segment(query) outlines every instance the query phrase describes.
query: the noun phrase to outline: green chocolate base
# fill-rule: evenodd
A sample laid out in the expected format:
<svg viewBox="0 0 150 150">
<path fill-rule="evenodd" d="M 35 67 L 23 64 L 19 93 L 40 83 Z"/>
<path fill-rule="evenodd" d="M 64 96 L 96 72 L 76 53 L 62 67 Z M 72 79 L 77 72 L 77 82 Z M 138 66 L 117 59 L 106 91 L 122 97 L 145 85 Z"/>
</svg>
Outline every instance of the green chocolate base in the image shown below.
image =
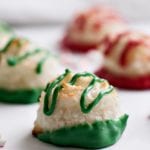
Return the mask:
<svg viewBox="0 0 150 150">
<path fill-rule="evenodd" d="M 0 102 L 12 103 L 25 104 L 33 103 L 38 102 L 38 99 L 41 93 L 42 89 L 43 88 L 35 89 L 31 89 L 15 90 L 11 90 L 1 89 L 0 87 Z"/>
<path fill-rule="evenodd" d="M 51 143 L 60 146 L 88 148 L 103 148 L 112 145 L 118 141 L 122 134 L 126 126 L 128 118 L 128 115 L 124 114 L 126 115 L 121 116 L 118 120 L 114 120 L 98 121 L 93 122 L 95 123 L 90 124 L 84 123 L 86 124 L 81 124 L 76 126 L 70 127 L 61 128 L 52 132 L 46 132 L 38 134 L 36 136 L 38 139 L 47 143 Z"/>
</svg>

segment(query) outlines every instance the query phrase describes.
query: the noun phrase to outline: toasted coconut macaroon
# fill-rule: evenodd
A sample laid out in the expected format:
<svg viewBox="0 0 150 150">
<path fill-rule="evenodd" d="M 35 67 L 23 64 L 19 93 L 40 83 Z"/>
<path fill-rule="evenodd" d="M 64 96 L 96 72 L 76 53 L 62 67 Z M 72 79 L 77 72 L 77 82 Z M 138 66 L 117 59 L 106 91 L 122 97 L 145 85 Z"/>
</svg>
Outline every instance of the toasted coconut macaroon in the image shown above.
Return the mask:
<svg viewBox="0 0 150 150">
<path fill-rule="evenodd" d="M 61 43 L 62 47 L 65 49 L 75 52 L 86 52 L 90 50 L 95 49 L 100 45 L 103 44 L 104 40 L 107 36 L 111 36 L 112 39 L 116 34 L 117 34 L 126 29 L 126 26 L 123 20 L 118 14 L 118 13 L 111 9 L 112 8 L 104 7 L 95 7 L 79 13 L 78 13 L 75 18 L 70 24 Z"/>
<path fill-rule="evenodd" d="M 61 71 L 62 67 L 59 62 L 57 58 L 48 51 L 42 49 L 37 47 L 27 40 L 23 38 L 13 37 L 15 36 L 10 36 L 6 34 L 7 35 L 0 35 L 0 101 L 2 102 L 19 103 L 30 103 L 37 102 L 39 97 L 40 93 L 45 86 L 47 82 L 56 77 Z"/>
<path fill-rule="evenodd" d="M 96 70 L 96 75 L 107 79 L 113 85 L 117 87 L 129 89 L 150 89 L 150 36 L 148 36 L 142 33 L 140 33 L 133 31 L 127 31 L 129 32 L 124 32 L 117 36 L 114 40 L 115 41 L 109 43 L 107 47 L 105 49 L 105 58 L 103 66 L 103 68 L 100 68 L 97 72 Z"/>
<path fill-rule="evenodd" d="M 119 139 L 123 132 L 126 126 L 128 115 L 121 113 L 118 104 L 118 98 L 115 89 L 105 80 L 99 78 L 92 74 L 87 72 L 74 74 L 70 71 L 66 70 L 64 74 L 63 74 L 47 85 L 46 89 L 42 93 L 40 99 L 40 108 L 39 106 L 37 117 L 33 131 L 33 135 L 37 137 L 40 140 L 45 142 L 54 144 L 62 146 L 79 147 L 88 148 L 100 148 L 109 146 L 115 143 Z"/>
</svg>

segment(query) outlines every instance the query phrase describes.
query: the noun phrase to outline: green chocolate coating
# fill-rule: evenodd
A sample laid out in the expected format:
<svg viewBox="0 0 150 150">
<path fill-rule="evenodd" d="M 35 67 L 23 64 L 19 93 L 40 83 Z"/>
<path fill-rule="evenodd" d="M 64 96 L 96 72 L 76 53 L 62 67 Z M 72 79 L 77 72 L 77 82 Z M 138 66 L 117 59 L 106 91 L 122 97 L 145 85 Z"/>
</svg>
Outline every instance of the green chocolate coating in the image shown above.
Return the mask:
<svg viewBox="0 0 150 150">
<path fill-rule="evenodd" d="M 42 88 L 36 89 L 32 89 L 14 90 L 10 91 L 12 90 L 1 89 L 0 87 L 0 102 L 14 103 L 23 104 L 33 103 L 38 102 L 38 99 L 40 95 L 41 94 Z"/>
<path fill-rule="evenodd" d="M 61 146 L 77 147 L 88 148 L 103 148 L 112 145 L 118 141 L 122 134 L 126 126 L 128 118 L 128 115 L 125 114 L 118 119 L 116 120 L 96 121 L 94 123 L 90 124 L 84 123 L 86 124 L 81 124 L 74 126 L 61 128 L 52 132 L 49 132 L 49 131 L 38 134 L 37 137 L 38 139 L 47 143 L 50 143 Z"/>
</svg>

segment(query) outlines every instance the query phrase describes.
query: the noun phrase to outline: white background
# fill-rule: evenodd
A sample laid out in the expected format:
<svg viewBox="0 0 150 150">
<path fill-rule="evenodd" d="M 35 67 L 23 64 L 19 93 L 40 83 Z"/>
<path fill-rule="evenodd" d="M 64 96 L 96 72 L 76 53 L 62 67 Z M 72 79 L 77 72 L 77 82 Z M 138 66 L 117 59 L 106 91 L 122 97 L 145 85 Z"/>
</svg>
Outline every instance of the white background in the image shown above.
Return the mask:
<svg viewBox="0 0 150 150">
<path fill-rule="evenodd" d="M 12 24 L 33 24 L 40 25 L 38 24 L 57 23 L 62 23 L 68 21 L 72 16 L 77 11 L 90 6 L 100 4 L 107 4 L 112 6 L 117 9 L 120 13 L 124 15 L 127 19 L 128 20 L 132 22 L 142 22 L 140 21 L 149 22 L 150 20 L 150 1 L 148 0 L 0 0 L 0 19 L 2 19 Z"/>
</svg>

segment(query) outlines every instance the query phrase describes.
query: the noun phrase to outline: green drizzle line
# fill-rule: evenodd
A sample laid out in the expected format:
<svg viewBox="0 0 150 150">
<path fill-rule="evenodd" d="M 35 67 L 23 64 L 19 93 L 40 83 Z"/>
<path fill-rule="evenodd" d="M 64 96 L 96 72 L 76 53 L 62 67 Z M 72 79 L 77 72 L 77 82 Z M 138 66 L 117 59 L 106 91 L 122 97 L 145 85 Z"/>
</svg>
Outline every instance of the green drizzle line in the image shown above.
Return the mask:
<svg viewBox="0 0 150 150">
<path fill-rule="evenodd" d="M 41 49 L 35 49 L 34 51 L 25 53 L 24 55 L 20 56 L 9 57 L 7 60 L 8 65 L 13 66 L 14 66 L 21 62 L 25 59 L 38 53 L 41 52 Z"/>
<path fill-rule="evenodd" d="M 14 66 L 20 63 L 24 60 L 29 57 L 37 54 L 38 53 L 42 52 L 42 50 L 40 49 L 35 49 L 34 51 L 25 53 L 24 55 L 20 56 L 9 57 L 7 60 L 8 65 L 13 66 Z M 42 68 L 45 62 L 49 57 L 51 55 L 50 52 L 45 53 L 45 56 L 40 60 L 39 61 L 37 64 L 37 66 L 35 70 L 37 74 L 40 74 L 42 72 Z"/>
<path fill-rule="evenodd" d="M 12 56 L 7 59 L 7 64 L 10 66 L 14 66 L 20 63 L 26 59 L 31 56 L 33 56 L 41 52 L 43 52 L 43 50 L 39 48 L 36 49 L 30 52 L 28 52 L 20 56 Z M 52 54 L 48 51 L 46 51 L 44 57 L 39 60 L 39 62 L 38 62 L 35 70 L 37 74 L 40 74 L 42 72 L 42 68 L 45 62 L 51 55 Z M 14 37 L 10 37 L 9 41 L 7 43 L 4 47 L 5 48 L 0 49 L 0 52 L 6 52 L 16 39 L 16 37 L 12 36 Z M 24 39 L 20 39 L 18 46 L 18 48 L 22 46 L 24 41 Z"/>
<path fill-rule="evenodd" d="M 3 49 L 0 49 L 0 52 L 6 52 L 10 46 L 13 42 L 14 41 L 14 37 L 11 37 Z"/>
<path fill-rule="evenodd" d="M 70 70 L 66 69 L 65 73 L 60 76 L 55 80 L 51 83 L 48 84 L 45 90 L 46 94 L 44 100 L 44 109 L 43 109 L 45 114 L 49 116 L 50 115 L 53 113 L 55 108 L 58 94 L 59 91 L 61 90 L 62 86 L 57 86 L 55 89 L 55 86 L 59 84 L 70 72 Z M 50 94 L 51 95 L 52 95 L 52 97 L 53 100 L 49 109 L 49 100 Z M 54 89 L 53 94 L 53 96 L 52 93 L 53 88 Z"/>
<path fill-rule="evenodd" d="M 74 85 L 76 82 L 78 78 L 83 77 L 90 77 L 94 78 L 92 80 L 87 87 L 88 88 L 85 88 L 81 95 L 80 102 L 81 111 L 84 113 L 89 113 L 92 109 L 103 97 L 105 95 L 109 93 L 114 89 L 112 88 L 114 87 L 110 86 L 105 90 L 100 91 L 100 92 L 96 98 L 95 98 L 87 107 L 85 103 L 86 99 L 86 96 L 91 89 L 93 89 L 94 85 L 98 82 L 100 83 L 105 81 L 104 79 L 100 79 L 98 78 L 94 75 L 90 73 L 84 72 L 86 73 L 79 73 L 74 75 L 70 81 L 69 84 Z M 45 114 L 49 116 L 50 115 L 54 112 L 56 105 L 58 95 L 59 91 L 63 88 L 61 84 L 60 86 L 59 84 L 70 72 L 67 68 L 65 72 L 65 73 L 60 76 L 54 81 L 53 82 L 48 84 L 45 90 L 46 94 L 44 98 L 44 108 L 43 110 Z M 49 97 L 53 98 L 50 106 L 49 108 Z"/>
<path fill-rule="evenodd" d="M 36 73 L 39 74 L 42 72 L 42 68 L 45 62 L 49 57 L 50 55 L 49 51 L 38 63 L 36 69 Z"/>
</svg>

